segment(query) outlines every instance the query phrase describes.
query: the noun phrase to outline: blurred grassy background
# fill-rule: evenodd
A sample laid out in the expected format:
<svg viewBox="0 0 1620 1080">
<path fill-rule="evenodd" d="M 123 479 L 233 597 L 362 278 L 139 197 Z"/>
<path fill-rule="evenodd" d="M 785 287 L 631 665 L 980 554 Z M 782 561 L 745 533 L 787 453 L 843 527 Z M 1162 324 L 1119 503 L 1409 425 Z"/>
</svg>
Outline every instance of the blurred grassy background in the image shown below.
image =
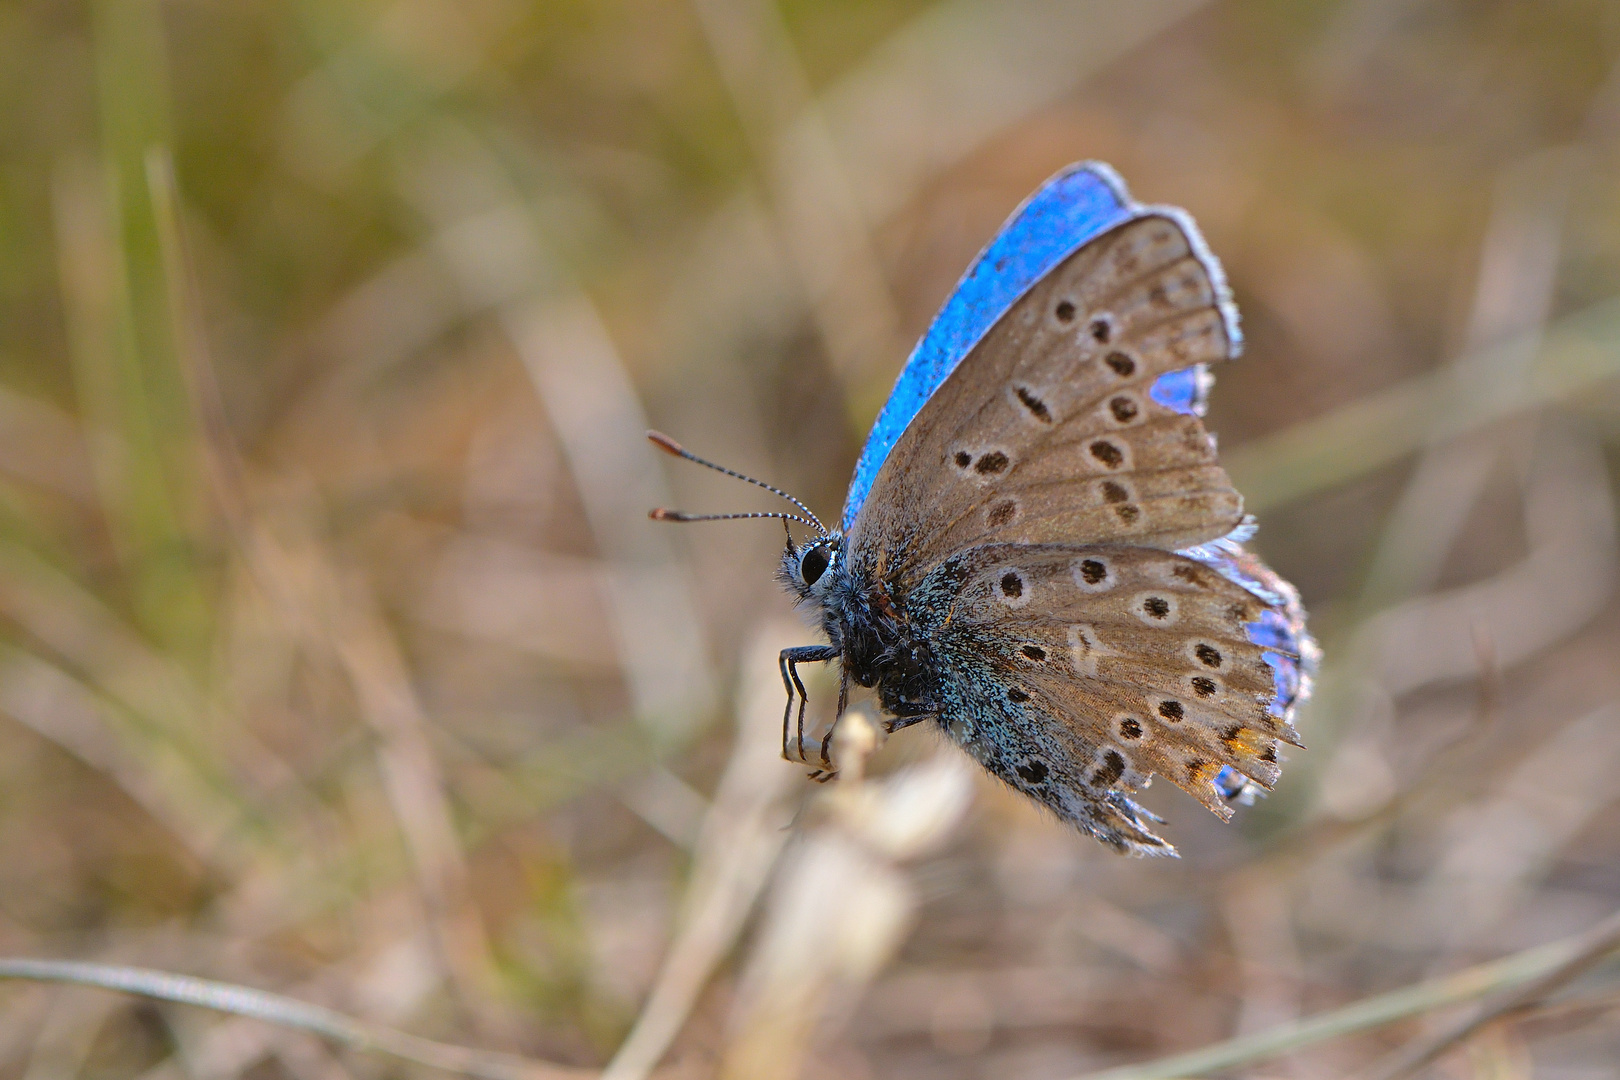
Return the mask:
<svg viewBox="0 0 1620 1080">
<path fill-rule="evenodd" d="M 616 1076 L 639 1075 L 665 1047 L 679 1075 L 1057 1078 L 1251 1031 L 1584 928 L 1620 902 L 1620 633 L 1613 503 L 1620 414 L 1620 8 L 1607 0 L 1220 0 L 691 0 L 330 0 L 301 3 L 14 0 L 0 15 L 0 953 L 140 963 L 277 989 L 429 1035 L 589 1066 L 605 1064 L 643 1014 Z M 650 505 L 746 510 L 770 499 L 695 469 L 666 469 L 640 437 L 650 423 L 835 515 L 860 441 L 908 349 L 967 262 L 1008 212 L 1056 167 L 1086 157 L 1112 162 L 1142 200 L 1187 206 L 1230 271 L 1250 345 L 1217 385 L 1210 420 L 1262 525 L 1257 545 L 1304 593 L 1330 660 L 1277 794 L 1224 828 L 1173 789 L 1149 793 L 1185 857 L 1178 863 L 1124 862 L 983 781 L 964 815 L 965 780 L 923 729 L 897 736 L 872 762 L 891 782 L 813 792 L 771 746 L 780 705 L 771 648 L 805 641 L 770 575 L 781 540 L 768 523 L 671 529 L 646 522 Z M 332 1080 L 395 1070 L 288 1033 L 86 991 L 0 985 L 0 1076 Z M 1620 1077 L 1620 998 L 1610 978 L 1473 1042 L 1449 1076 Z M 1262 1075 L 1339 1077 L 1419 1025 L 1298 1051 Z"/>
</svg>

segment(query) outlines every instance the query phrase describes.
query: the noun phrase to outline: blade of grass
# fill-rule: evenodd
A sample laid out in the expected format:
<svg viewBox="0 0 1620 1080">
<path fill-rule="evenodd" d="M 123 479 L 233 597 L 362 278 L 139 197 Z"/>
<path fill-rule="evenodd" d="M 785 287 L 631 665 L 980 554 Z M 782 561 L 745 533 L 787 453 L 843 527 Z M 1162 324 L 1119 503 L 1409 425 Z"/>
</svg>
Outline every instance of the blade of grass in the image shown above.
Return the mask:
<svg viewBox="0 0 1620 1080">
<path fill-rule="evenodd" d="M 804 300 L 835 372 L 846 379 L 905 351 L 900 315 L 867 222 L 862 216 L 846 170 L 821 113 L 776 0 L 701 0 L 693 5 L 765 183 L 776 231 L 805 293 Z"/>
<path fill-rule="evenodd" d="M 1452 1049 L 1466 1042 L 1491 1022 L 1534 1006 L 1596 965 L 1620 947 L 1620 910 L 1575 940 L 1573 952 L 1555 968 L 1496 1001 L 1484 1004 L 1471 1015 L 1430 1037 L 1418 1040 L 1394 1054 L 1371 1073 L 1372 1080 L 1405 1080 Z"/>
<path fill-rule="evenodd" d="M 1528 985 L 1565 967 L 1590 949 L 1590 932 L 1526 950 L 1445 976 L 1368 998 L 1344 1007 L 1260 1032 L 1154 1061 L 1086 1074 L 1077 1080 L 1177 1080 L 1251 1064 L 1324 1041 L 1364 1031 L 1440 1008 Z"/>
<path fill-rule="evenodd" d="M 212 710 L 186 672 L 169 654 L 156 651 L 91 592 L 32 552 L 15 546 L 0 549 L 0 612 L 92 689 L 118 707 L 119 734 L 132 757 L 154 777 L 165 778 L 178 800 L 194 802 L 193 820 L 215 823 L 203 832 L 225 844 L 213 857 L 231 866 L 244 862 L 249 849 L 271 844 L 253 788 L 242 783 L 253 776 L 250 768 L 233 776 L 217 759 L 204 738 Z M 234 732 L 232 736 L 247 744 L 245 733 Z"/>
<path fill-rule="evenodd" d="M 102 388 L 90 418 L 118 439 L 123 483 L 107 489 L 109 515 L 125 533 L 133 607 L 144 630 L 195 664 L 203 660 L 213 612 L 191 528 L 199 490 L 195 430 L 177 359 L 177 342 L 184 332 L 174 324 L 156 215 L 148 186 L 145 157 L 150 146 L 170 143 L 169 62 L 160 5 L 150 0 L 102 0 L 92 5 L 102 182 L 83 191 L 102 208 L 79 207 L 78 214 L 105 224 L 97 246 L 86 253 L 105 261 L 102 273 L 111 286 L 100 336 L 111 348 L 75 357 L 76 367 L 100 363 L 104 370 L 78 373 L 80 384 Z"/>
<path fill-rule="evenodd" d="M 738 732 L 729 764 L 702 825 L 677 933 L 635 1025 L 604 1072 L 604 1080 L 642 1080 L 651 1073 L 687 1020 L 719 962 L 734 945 L 788 838 L 785 799 L 795 772 L 781 762 L 774 720 L 780 693 L 771 659 L 798 636 L 794 627 L 773 624 L 759 628 L 752 637 L 755 643 L 740 671 L 745 673 L 736 711 Z"/>
<path fill-rule="evenodd" d="M 377 759 L 385 790 L 412 860 L 418 885 L 436 933 L 442 958 L 463 1006 L 482 1023 L 499 995 L 499 980 L 482 918 L 474 899 L 466 857 L 455 824 L 442 767 L 431 740 L 426 709 L 417 694 L 404 656 L 359 574 L 345 575 L 333 568 L 329 575 L 328 595 L 343 597 L 330 614 L 333 647 L 353 686 L 361 714 L 377 737 Z"/>
<path fill-rule="evenodd" d="M 1571 396 L 1620 373 L 1620 301 L 1609 298 L 1559 320 L 1546 328 L 1526 385 L 1497 386 L 1484 375 L 1498 366 L 1500 352 L 1521 350 L 1525 343 L 1517 337 L 1459 359 L 1450 369 L 1412 379 L 1362 398 L 1325 415 L 1242 445 L 1226 455 L 1227 466 L 1250 511 L 1259 511 L 1334 486 L 1393 462 L 1420 447 L 1449 439 L 1486 423 Z M 1470 386 L 1472 393 L 1458 395 L 1459 385 Z"/>
<path fill-rule="evenodd" d="M 198 860 L 228 877 L 244 855 L 228 839 L 239 812 L 184 753 L 142 731 L 125 715 L 71 675 L 29 651 L 0 642 L 0 711 L 106 776 L 182 843 Z"/>
<path fill-rule="evenodd" d="M 248 529 L 244 492 L 246 486 L 238 453 L 215 376 L 202 319 L 199 292 L 184 233 L 180 200 L 172 155 L 166 145 L 148 147 L 144 160 L 146 181 L 151 197 L 179 369 L 184 380 L 198 429 L 197 452 L 217 509 L 240 547 Z"/>
<path fill-rule="evenodd" d="M 482 1080 L 576 1080 L 597 1075 L 595 1071 L 561 1066 L 513 1055 L 438 1042 L 355 1018 L 328 1008 L 262 990 L 157 970 L 86 962 L 22 958 L 0 958 L 0 979 L 21 979 L 82 985 L 216 1010 L 314 1033 L 353 1050 L 378 1054 Z"/>
</svg>

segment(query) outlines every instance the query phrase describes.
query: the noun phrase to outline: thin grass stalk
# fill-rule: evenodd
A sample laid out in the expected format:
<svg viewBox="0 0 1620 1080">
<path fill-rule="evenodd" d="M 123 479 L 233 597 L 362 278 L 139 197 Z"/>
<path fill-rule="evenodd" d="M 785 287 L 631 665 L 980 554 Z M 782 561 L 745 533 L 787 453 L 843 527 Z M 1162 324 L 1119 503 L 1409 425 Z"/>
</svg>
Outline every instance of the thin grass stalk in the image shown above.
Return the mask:
<svg viewBox="0 0 1620 1080">
<path fill-rule="evenodd" d="M 1525 340 L 1513 338 L 1458 359 L 1453 370 L 1422 375 L 1358 399 L 1331 412 L 1245 444 L 1224 455 L 1229 473 L 1244 493 L 1246 509 L 1259 512 L 1366 475 L 1443 436 L 1452 437 L 1494 421 L 1592 390 L 1620 373 L 1620 300 L 1604 299 L 1553 322 L 1537 334 L 1542 340 L 1523 391 L 1497 392 L 1482 375 L 1496 366 L 1498 354 L 1524 348 Z M 1453 391 L 1458 381 L 1470 381 L 1476 392 L 1459 398 Z M 1439 433 L 1430 422 L 1440 417 Z"/>
<path fill-rule="evenodd" d="M 1590 950 L 1590 932 L 1522 951 L 1504 958 L 1376 996 L 1310 1018 L 1278 1025 L 1268 1030 L 1142 1064 L 1129 1065 L 1086 1074 L 1076 1080 L 1174 1080 L 1193 1077 L 1268 1060 L 1282 1054 L 1500 992 L 1518 988 L 1557 971 Z"/>
<path fill-rule="evenodd" d="M 225 1012 L 315 1034 L 353 1050 L 377 1054 L 481 1080 L 579 1080 L 597 1075 L 595 1071 L 562 1066 L 509 1054 L 442 1043 L 349 1016 L 332 1009 L 258 989 L 150 969 L 87 962 L 18 958 L 0 959 L 0 979 L 21 979 L 88 986 Z"/>
<path fill-rule="evenodd" d="M 1372 1080 L 1406 1080 L 1453 1049 L 1467 1042 L 1489 1024 L 1536 1006 L 1557 991 L 1575 980 L 1620 948 L 1620 910 L 1572 942 L 1573 949 L 1563 962 L 1534 980 L 1494 1001 L 1484 1004 L 1471 1015 L 1430 1037 L 1417 1040 L 1393 1055 L 1370 1073 Z"/>
</svg>

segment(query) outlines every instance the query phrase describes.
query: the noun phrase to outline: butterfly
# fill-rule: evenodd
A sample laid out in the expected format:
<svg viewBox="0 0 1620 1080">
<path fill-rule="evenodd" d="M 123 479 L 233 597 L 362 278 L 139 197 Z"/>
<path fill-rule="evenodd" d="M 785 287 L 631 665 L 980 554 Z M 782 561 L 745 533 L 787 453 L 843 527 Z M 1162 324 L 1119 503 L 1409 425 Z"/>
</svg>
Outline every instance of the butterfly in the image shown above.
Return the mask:
<svg viewBox="0 0 1620 1080">
<path fill-rule="evenodd" d="M 828 529 L 803 503 L 780 489 L 698 458 L 662 434 L 648 433 L 663 449 L 764 487 L 791 501 L 801 513 L 694 515 L 655 509 L 661 521 L 775 516 L 816 530 L 808 541 L 788 539 L 778 576 L 826 633 L 827 643 L 786 649 L 779 658 L 788 701 L 783 724 L 784 756 L 805 762 L 803 663 L 838 662 L 842 716 L 851 683 L 875 689 L 889 730 L 930 721 L 992 774 L 1106 845 L 1132 855 L 1175 855 L 1132 794 L 1161 774 L 1224 819 L 1279 778 L 1279 743 L 1301 746 L 1293 722 L 1319 659 L 1296 591 L 1243 546 L 1255 530 L 1201 420 L 1215 365 L 1241 352 L 1239 321 L 1219 264 L 1184 210 L 1136 204 L 1109 166 L 1084 162 L 1059 172 L 1016 210 L 960 282 L 908 359 L 861 452 L 838 526 Z M 819 768 L 830 776 L 830 732 L 820 743 Z"/>
</svg>

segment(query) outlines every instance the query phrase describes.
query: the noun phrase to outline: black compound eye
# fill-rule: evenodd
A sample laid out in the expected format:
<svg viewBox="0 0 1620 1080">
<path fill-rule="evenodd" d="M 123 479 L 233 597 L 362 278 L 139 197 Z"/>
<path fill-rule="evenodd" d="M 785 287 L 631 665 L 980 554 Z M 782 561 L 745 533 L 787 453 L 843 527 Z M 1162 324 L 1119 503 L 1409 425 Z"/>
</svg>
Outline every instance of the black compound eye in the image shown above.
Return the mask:
<svg viewBox="0 0 1620 1080">
<path fill-rule="evenodd" d="M 800 567 L 801 575 L 806 585 L 814 585 L 824 573 L 830 564 L 832 555 L 829 550 L 821 545 L 809 549 L 802 555 Z"/>
</svg>

